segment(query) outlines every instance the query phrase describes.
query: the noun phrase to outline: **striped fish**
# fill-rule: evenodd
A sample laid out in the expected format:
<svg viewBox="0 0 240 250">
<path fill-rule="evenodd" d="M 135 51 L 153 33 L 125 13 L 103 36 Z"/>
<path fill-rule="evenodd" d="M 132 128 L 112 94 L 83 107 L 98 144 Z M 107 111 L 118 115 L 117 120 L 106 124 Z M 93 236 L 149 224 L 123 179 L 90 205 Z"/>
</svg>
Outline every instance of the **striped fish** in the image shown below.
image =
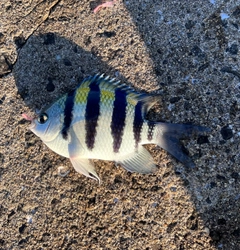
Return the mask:
<svg viewBox="0 0 240 250">
<path fill-rule="evenodd" d="M 41 112 L 34 120 L 23 113 L 23 117 L 32 122 L 30 128 L 50 149 L 63 156 L 69 158 L 75 170 L 91 178 L 100 180 L 90 159 L 98 159 L 114 161 L 120 164 L 129 171 L 141 173 L 153 173 L 156 169 L 153 159 L 149 152 L 141 145 L 146 144 L 156 144 L 167 151 L 186 166 L 193 167 L 194 163 L 181 149 L 179 140 L 192 135 L 198 135 L 209 131 L 207 127 L 179 124 L 173 124 L 149 121 L 145 120 L 145 115 L 148 111 L 158 100 L 157 96 L 134 92 L 134 89 L 102 75 L 94 75 L 96 76 L 86 78 L 77 88 L 66 94 Z"/>
</svg>

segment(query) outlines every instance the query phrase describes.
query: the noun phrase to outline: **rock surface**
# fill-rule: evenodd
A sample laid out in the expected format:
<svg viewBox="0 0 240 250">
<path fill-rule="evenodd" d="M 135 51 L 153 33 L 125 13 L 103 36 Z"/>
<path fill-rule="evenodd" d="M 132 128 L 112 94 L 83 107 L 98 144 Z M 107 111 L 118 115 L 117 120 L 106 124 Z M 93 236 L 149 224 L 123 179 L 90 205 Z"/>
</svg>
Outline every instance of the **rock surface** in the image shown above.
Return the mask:
<svg viewBox="0 0 240 250">
<path fill-rule="evenodd" d="M 0 117 L 0 179 L 0 228 L 0 249 L 147 249 L 152 250 L 193 249 L 198 250 L 215 249 L 240 250 L 240 156 L 239 152 L 240 132 L 240 70 L 239 54 L 240 4 L 236 0 L 182 1 L 144 1 L 116 1 L 114 7 L 102 9 L 95 15 L 92 10 L 100 3 L 91 1 L 56 0 L 16 1 L 2 0 L 0 8 Z M 196 169 L 187 169 L 162 150 L 153 146 L 148 147 L 160 169 L 153 175 L 131 174 L 111 162 L 95 161 L 96 168 L 102 180 L 102 185 L 75 172 L 68 160 L 53 153 L 34 135 L 28 130 L 28 122 L 22 119 L 21 114 L 39 109 L 73 88 L 85 77 L 99 72 L 112 76 L 139 90 L 160 94 L 163 103 L 148 115 L 153 119 L 176 123 L 192 123 L 208 126 L 213 130 L 208 137 L 192 138 L 183 142 L 184 146 L 196 163 Z"/>
</svg>

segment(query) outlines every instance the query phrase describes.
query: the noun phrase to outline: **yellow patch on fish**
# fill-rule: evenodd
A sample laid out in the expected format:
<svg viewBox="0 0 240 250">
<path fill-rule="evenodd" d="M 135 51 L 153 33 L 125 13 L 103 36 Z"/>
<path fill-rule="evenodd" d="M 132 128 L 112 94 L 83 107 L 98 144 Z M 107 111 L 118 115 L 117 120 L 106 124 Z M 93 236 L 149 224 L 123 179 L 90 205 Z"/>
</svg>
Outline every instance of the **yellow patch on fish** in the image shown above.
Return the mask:
<svg viewBox="0 0 240 250">
<path fill-rule="evenodd" d="M 108 101 L 114 101 L 115 97 L 115 94 L 112 92 L 105 90 L 101 90 L 101 97 L 100 95 L 101 100 L 100 98 L 101 103 L 105 103 L 104 104 L 108 103 Z"/>
<path fill-rule="evenodd" d="M 90 88 L 88 87 L 84 88 L 78 88 L 76 92 L 75 99 L 75 103 L 78 104 L 85 104 L 87 101 L 88 94 L 90 90 Z"/>
</svg>

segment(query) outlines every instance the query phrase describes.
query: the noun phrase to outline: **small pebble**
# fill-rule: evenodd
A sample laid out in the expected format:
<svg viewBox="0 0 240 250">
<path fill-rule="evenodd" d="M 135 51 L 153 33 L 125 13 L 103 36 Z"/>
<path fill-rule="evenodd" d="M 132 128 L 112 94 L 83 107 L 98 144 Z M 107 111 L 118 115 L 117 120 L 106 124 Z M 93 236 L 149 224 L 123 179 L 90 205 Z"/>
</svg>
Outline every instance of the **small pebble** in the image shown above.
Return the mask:
<svg viewBox="0 0 240 250">
<path fill-rule="evenodd" d="M 173 186 L 171 188 L 170 186 L 170 190 L 173 192 L 176 192 L 177 190 L 177 188 Z"/>
<path fill-rule="evenodd" d="M 228 14 L 224 13 L 220 13 L 220 16 L 222 20 L 228 19 L 230 16 Z"/>
<path fill-rule="evenodd" d="M 27 219 L 27 223 L 32 224 L 32 216 L 28 215 L 26 219 Z"/>
<path fill-rule="evenodd" d="M 210 233 L 210 229 L 207 227 L 206 226 L 203 230 L 208 236 Z"/>
<path fill-rule="evenodd" d="M 69 173 L 71 171 L 69 171 L 67 166 L 61 166 L 59 167 L 58 168 L 58 175 L 62 177 L 66 177 Z"/>
<path fill-rule="evenodd" d="M 158 203 L 154 202 L 152 205 L 152 207 L 156 208 L 158 205 Z"/>
</svg>

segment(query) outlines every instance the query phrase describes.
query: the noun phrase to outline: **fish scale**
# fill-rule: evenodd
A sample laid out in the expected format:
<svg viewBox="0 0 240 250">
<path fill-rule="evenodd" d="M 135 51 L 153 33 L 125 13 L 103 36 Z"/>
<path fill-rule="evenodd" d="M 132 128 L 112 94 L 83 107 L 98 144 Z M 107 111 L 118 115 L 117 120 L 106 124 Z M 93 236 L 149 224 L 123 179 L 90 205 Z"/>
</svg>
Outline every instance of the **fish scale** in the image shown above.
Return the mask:
<svg viewBox="0 0 240 250">
<path fill-rule="evenodd" d="M 119 82 L 102 75 L 94 75 L 96 76 L 86 78 L 73 90 L 59 99 L 51 105 L 44 109 L 38 117 L 34 119 L 30 118 L 26 115 L 22 115 L 32 122 L 30 129 L 51 149 L 59 154 L 69 158 L 74 168 L 79 172 L 91 178 L 100 180 L 90 159 L 94 159 L 111 160 L 121 164 L 123 167 L 132 172 L 147 173 L 152 173 L 157 169 L 151 155 L 142 145 L 151 143 L 156 144 L 163 148 L 188 167 L 193 167 L 194 163 L 182 150 L 179 140 L 192 136 L 210 132 L 210 129 L 200 126 L 181 124 L 175 124 L 149 121 L 145 120 L 145 116 L 149 109 L 158 101 L 159 97 L 154 95 L 138 93 L 133 89 Z"/>
</svg>

